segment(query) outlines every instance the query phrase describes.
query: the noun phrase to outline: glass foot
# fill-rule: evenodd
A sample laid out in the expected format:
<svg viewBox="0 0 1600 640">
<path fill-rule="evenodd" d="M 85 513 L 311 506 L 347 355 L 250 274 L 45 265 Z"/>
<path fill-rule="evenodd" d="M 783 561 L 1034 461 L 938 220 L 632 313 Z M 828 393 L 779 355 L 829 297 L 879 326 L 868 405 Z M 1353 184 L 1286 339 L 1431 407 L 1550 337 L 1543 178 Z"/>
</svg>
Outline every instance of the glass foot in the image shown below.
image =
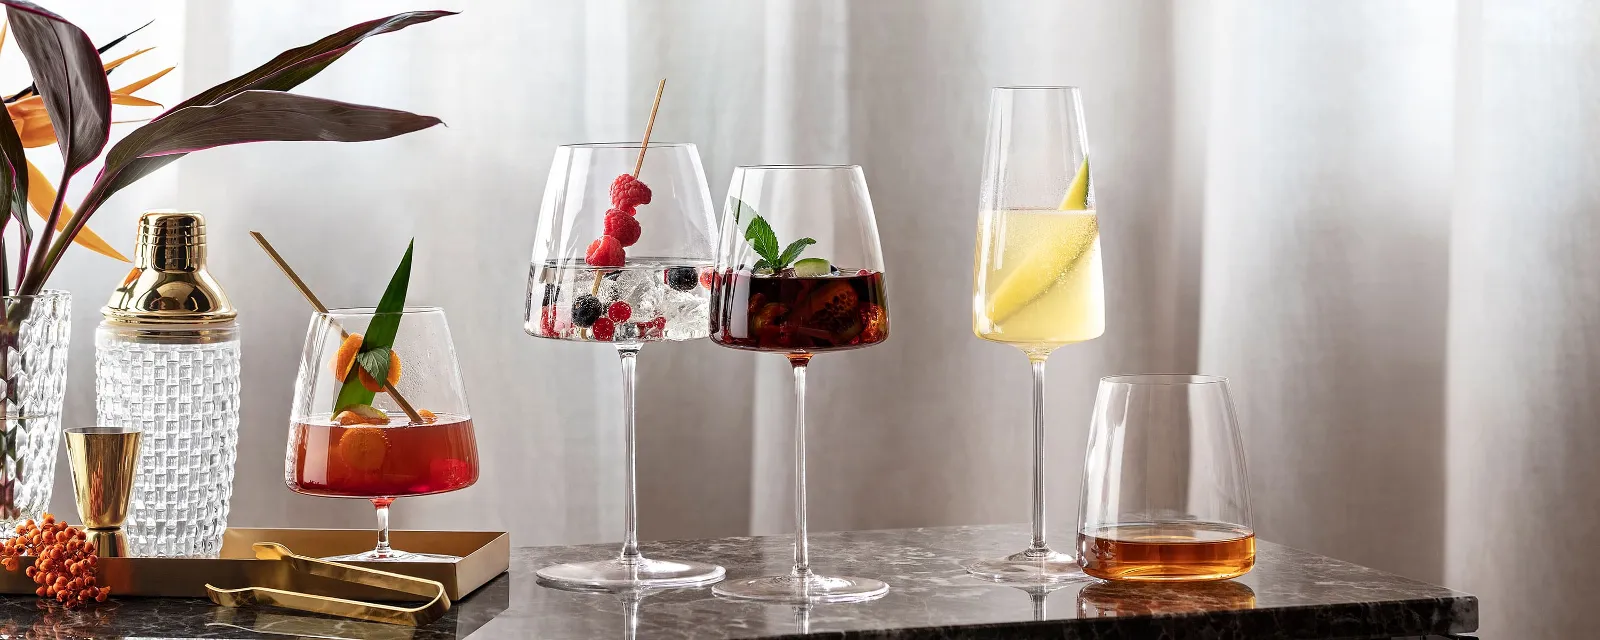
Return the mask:
<svg viewBox="0 0 1600 640">
<path fill-rule="evenodd" d="M 1019 584 L 1047 584 L 1091 579 L 1081 569 L 1073 555 L 1047 550 L 1041 552 L 1030 550 L 1000 559 L 978 560 L 962 564 L 969 574 L 995 582 Z"/>
<path fill-rule="evenodd" d="M 572 589 L 595 588 L 610 590 L 639 588 L 688 587 L 706 585 L 723 579 L 725 571 L 721 566 L 695 562 L 642 558 L 626 563 L 617 559 L 561 564 L 544 567 L 536 572 L 539 578 L 561 588 Z"/>
<path fill-rule="evenodd" d="M 884 582 L 873 579 L 849 577 L 828 577 L 814 574 L 804 578 L 792 575 L 762 577 L 721 583 L 712 589 L 715 595 L 731 598 L 793 604 L 861 602 L 878 598 L 886 594 L 889 588 Z"/>
<path fill-rule="evenodd" d="M 391 549 L 380 554 L 376 549 L 360 553 L 325 557 L 322 560 L 334 562 L 438 562 L 447 563 L 460 561 L 461 557 L 449 555 L 422 553 L 416 553 Z"/>
</svg>

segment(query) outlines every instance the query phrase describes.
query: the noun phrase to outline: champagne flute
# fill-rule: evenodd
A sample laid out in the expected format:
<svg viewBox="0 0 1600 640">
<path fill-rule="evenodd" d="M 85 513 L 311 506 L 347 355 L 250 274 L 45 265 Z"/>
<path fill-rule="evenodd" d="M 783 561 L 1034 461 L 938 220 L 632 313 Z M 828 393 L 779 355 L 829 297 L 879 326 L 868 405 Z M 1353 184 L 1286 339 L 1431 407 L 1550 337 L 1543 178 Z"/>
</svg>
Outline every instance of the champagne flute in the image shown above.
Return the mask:
<svg viewBox="0 0 1600 640">
<path fill-rule="evenodd" d="M 1050 354 L 1058 347 L 1099 337 L 1104 331 L 1104 298 L 1098 228 L 1080 94 L 1075 87 L 1001 87 L 992 92 L 974 267 L 973 330 L 979 338 L 1018 347 L 1032 364 L 1034 442 L 1032 539 L 1028 549 L 1004 558 L 967 562 L 964 566 L 973 575 L 1001 582 L 1051 583 L 1085 578 L 1072 554 L 1053 551 L 1046 542 L 1044 457 L 1046 431 L 1043 408 L 1045 363 Z"/>
<path fill-rule="evenodd" d="M 876 225 L 864 176 L 859 166 L 789 165 L 738 167 L 733 174 L 724 216 L 716 269 L 712 280 L 711 339 L 720 346 L 784 355 L 793 369 L 795 397 L 795 512 L 797 529 L 793 568 L 788 574 L 729 581 L 715 586 L 714 593 L 725 597 L 794 604 L 865 601 L 885 595 L 889 586 L 876 579 L 819 575 L 811 570 L 806 520 L 805 385 L 808 364 L 816 353 L 861 348 L 881 343 L 887 338 L 888 326 L 883 266 Z"/>
</svg>

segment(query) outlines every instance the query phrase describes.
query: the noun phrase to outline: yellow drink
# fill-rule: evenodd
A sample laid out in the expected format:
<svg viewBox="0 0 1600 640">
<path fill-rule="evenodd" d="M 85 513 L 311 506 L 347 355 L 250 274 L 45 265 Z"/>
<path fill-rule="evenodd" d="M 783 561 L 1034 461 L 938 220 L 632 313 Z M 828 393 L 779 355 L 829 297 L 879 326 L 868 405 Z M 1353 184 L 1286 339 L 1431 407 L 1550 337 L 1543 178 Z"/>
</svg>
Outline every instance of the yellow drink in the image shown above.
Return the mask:
<svg viewBox="0 0 1600 640">
<path fill-rule="evenodd" d="M 984 211 L 981 216 L 974 272 L 974 333 L 986 340 L 1013 344 L 1038 357 L 1062 345 L 1093 339 L 1104 333 L 1104 293 L 1096 214 L 1094 210 L 1040 210 Z"/>
</svg>

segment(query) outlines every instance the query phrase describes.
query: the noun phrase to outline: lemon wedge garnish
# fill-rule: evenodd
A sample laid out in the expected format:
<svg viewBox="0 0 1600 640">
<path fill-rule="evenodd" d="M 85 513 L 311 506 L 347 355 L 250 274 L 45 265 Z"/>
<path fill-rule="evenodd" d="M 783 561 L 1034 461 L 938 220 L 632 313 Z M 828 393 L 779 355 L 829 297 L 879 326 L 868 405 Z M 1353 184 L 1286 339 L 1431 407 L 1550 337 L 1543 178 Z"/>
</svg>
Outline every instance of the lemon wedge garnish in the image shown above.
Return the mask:
<svg viewBox="0 0 1600 640">
<path fill-rule="evenodd" d="M 1032 215 L 1078 218 L 1082 220 L 1062 220 L 1063 224 L 1047 225 L 1044 231 L 1047 236 L 1037 240 L 1037 246 L 990 294 L 986 305 L 989 322 L 999 325 L 1057 284 L 1061 274 L 1073 268 L 1076 262 L 1088 255 L 1098 236 L 1097 222 L 1092 213 L 1069 216 L 1041 212 Z M 1089 181 L 1088 162 L 1085 157 L 1060 206 L 1060 210 L 1087 210 L 1087 198 Z M 1022 233 L 1031 235 L 1038 233 L 1039 229 L 1018 229 Z M 993 215 L 1006 215 L 1000 211 Z"/>
</svg>

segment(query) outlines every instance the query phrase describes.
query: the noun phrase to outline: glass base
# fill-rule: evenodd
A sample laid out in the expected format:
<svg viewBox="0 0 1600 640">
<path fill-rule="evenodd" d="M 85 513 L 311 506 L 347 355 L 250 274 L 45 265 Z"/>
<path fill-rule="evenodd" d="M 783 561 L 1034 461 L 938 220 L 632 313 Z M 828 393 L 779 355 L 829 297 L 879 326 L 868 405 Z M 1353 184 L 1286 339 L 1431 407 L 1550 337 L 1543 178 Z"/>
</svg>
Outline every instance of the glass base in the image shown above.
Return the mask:
<svg viewBox="0 0 1600 640">
<path fill-rule="evenodd" d="M 980 560 L 963 563 L 963 567 L 970 574 L 990 581 L 1015 584 L 1048 584 L 1092 579 L 1082 571 L 1073 555 L 1047 550 L 1041 551 L 1029 550 L 1000 559 Z"/>
<path fill-rule="evenodd" d="M 889 588 L 886 583 L 873 579 L 849 577 L 831 577 L 812 574 L 804 578 L 792 575 L 770 576 L 721 583 L 712 589 L 715 595 L 731 598 L 778 603 L 797 604 L 858 602 L 876 599 L 886 594 Z"/>
<path fill-rule="evenodd" d="M 322 560 L 334 562 L 439 562 L 448 563 L 462 560 L 458 556 L 424 553 L 415 553 L 392 549 L 382 553 L 375 549 L 360 553 L 325 557 Z"/>
<path fill-rule="evenodd" d="M 641 558 L 627 563 L 617 559 L 561 564 L 544 567 L 536 572 L 539 578 L 557 587 L 569 589 L 596 588 L 610 590 L 642 588 L 686 587 L 701 586 L 722 580 L 725 575 L 723 567 L 711 564 L 684 561 Z"/>
</svg>

